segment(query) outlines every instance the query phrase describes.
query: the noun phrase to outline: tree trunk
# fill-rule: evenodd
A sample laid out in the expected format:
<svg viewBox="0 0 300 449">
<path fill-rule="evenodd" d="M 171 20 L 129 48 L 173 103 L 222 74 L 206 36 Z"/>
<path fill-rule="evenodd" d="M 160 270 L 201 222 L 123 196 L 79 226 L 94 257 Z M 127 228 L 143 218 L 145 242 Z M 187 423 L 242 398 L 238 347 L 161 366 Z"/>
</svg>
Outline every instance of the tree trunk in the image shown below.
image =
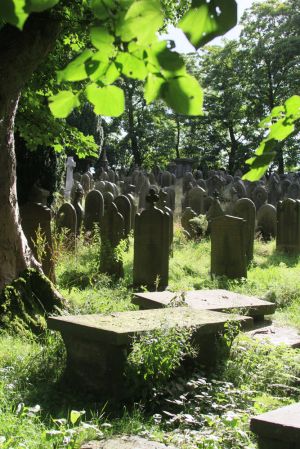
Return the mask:
<svg viewBox="0 0 300 449">
<path fill-rule="evenodd" d="M 128 89 L 128 120 L 129 132 L 129 136 L 131 143 L 131 150 L 134 157 L 134 163 L 138 165 L 139 166 L 141 166 L 142 162 L 142 160 L 139 148 L 138 141 L 135 129 L 134 118 L 133 94 L 133 90 L 130 86 Z"/>
<path fill-rule="evenodd" d="M 35 14 L 30 17 L 26 23 L 23 32 L 7 24 L 0 30 L 0 290 L 17 277 L 25 269 L 30 267 L 40 269 L 40 265 L 34 258 L 21 227 L 16 188 L 16 161 L 14 141 L 14 123 L 20 94 L 23 87 L 42 60 L 48 54 L 56 40 L 59 29 L 58 21 L 52 21 L 50 14 Z"/>
<path fill-rule="evenodd" d="M 180 149 L 179 151 L 180 143 L 180 124 L 179 117 L 176 115 L 175 117 L 177 133 L 176 134 L 176 141 L 175 145 L 176 153 L 176 158 L 179 159 L 180 157 Z"/>
<path fill-rule="evenodd" d="M 234 130 L 232 125 L 229 125 L 228 128 L 230 136 L 231 143 L 231 147 L 229 155 L 228 169 L 229 173 L 233 175 L 235 170 L 235 162 L 237 154 L 238 147 L 238 143 L 235 137 L 235 135 Z"/>
</svg>

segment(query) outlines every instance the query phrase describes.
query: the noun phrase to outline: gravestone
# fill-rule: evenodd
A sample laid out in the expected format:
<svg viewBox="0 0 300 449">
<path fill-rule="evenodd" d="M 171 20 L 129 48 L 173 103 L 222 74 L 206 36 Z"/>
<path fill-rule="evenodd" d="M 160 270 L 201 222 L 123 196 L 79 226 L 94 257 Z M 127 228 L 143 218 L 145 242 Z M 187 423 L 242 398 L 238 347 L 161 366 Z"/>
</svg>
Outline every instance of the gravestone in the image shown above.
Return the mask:
<svg viewBox="0 0 300 449">
<path fill-rule="evenodd" d="M 91 190 L 87 195 L 85 201 L 84 223 L 84 227 L 86 231 L 93 231 L 95 225 L 99 225 L 99 223 L 103 216 L 104 212 L 104 201 L 103 196 L 100 191 L 96 190 Z"/>
<path fill-rule="evenodd" d="M 190 172 L 186 172 L 183 177 L 182 186 L 183 195 L 184 194 L 193 186 L 196 184 L 193 174 Z"/>
<path fill-rule="evenodd" d="M 84 195 L 86 196 L 91 189 L 91 179 L 88 173 L 84 173 L 81 178 L 81 183 L 83 190 Z"/>
<path fill-rule="evenodd" d="M 205 213 L 204 206 L 204 199 L 206 196 L 206 191 L 202 188 L 198 186 L 191 188 L 187 193 L 187 206 L 191 208 L 197 215 L 203 214 Z"/>
<path fill-rule="evenodd" d="M 250 199 L 246 198 L 240 198 L 236 203 L 234 207 L 234 216 L 240 217 L 246 221 L 245 230 L 245 239 L 247 262 L 250 263 L 253 258 L 254 243 L 255 233 L 256 211 L 255 205 Z"/>
<path fill-rule="evenodd" d="M 75 242 L 77 226 L 77 216 L 76 211 L 73 205 L 69 203 L 64 203 L 60 208 L 57 213 L 56 218 L 56 223 L 57 229 L 59 233 L 65 230 L 67 239 L 67 243 L 70 248 L 73 249 L 75 248 Z"/>
<path fill-rule="evenodd" d="M 116 203 L 107 201 L 105 205 L 104 215 L 100 221 L 100 234 L 101 238 L 100 261 L 100 272 L 108 274 L 120 279 L 124 274 L 122 261 L 116 252 L 116 248 L 124 237 L 124 218 L 118 211 Z"/>
<path fill-rule="evenodd" d="M 191 226 L 190 220 L 197 217 L 197 214 L 189 207 L 187 207 L 184 211 L 181 218 L 181 224 L 185 232 L 185 235 L 189 238 L 193 238 L 194 235 L 194 231 L 192 225 Z"/>
<path fill-rule="evenodd" d="M 76 230 L 76 234 L 79 234 L 80 232 L 83 220 L 84 212 L 81 203 L 83 196 L 84 193 L 82 188 L 79 184 L 76 189 L 74 193 L 74 198 L 72 202 L 73 205 L 76 212 L 77 219 L 76 222 L 77 227 Z"/>
<path fill-rule="evenodd" d="M 296 253 L 296 254 L 300 253 L 300 200 L 287 199 L 279 202 L 277 210 L 277 232 L 276 245 L 277 249 L 285 252 Z"/>
<path fill-rule="evenodd" d="M 206 215 L 208 223 L 207 234 L 210 234 L 211 230 L 211 224 L 214 219 L 225 214 L 221 206 L 218 195 L 218 192 L 214 192 L 214 196 L 211 200 L 211 203 Z M 210 198 L 212 197 L 207 197 Z"/>
<path fill-rule="evenodd" d="M 172 210 L 173 211 L 175 210 L 175 206 L 176 196 L 175 190 L 173 186 L 169 186 L 171 187 L 164 187 L 163 190 L 167 193 L 166 202 L 166 206 Z"/>
<path fill-rule="evenodd" d="M 73 171 L 76 166 L 76 162 L 74 161 L 73 157 L 69 157 L 67 158 L 66 167 L 67 171 L 66 174 L 65 193 L 65 198 L 68 199 L 70 198 L 71 192 L 73 185 L 74 181 L 73 176 Z"/>
<path fill-rule="evenodd" d="M 171 209 L 167 206 L 167 201 L 166 203 L 167 197 L 167 193 L 164 188 L 159 191 L 159 199 L 156 205 L 157 208 L 161 210 L 168 216 L 169 224 L 169 243 L 170 253 L 172 253 L 173 235 L 173 213 Z"/>
<path fill-rule="evenodd" d="M 127 193 L 126 195 L 129 200 L 131 204 L 131 230 L 135 229 L 134 228 L 135 222 L 135 218 L 137 211 L 137 207 L 135 199 L 132 193 Z"/>
<path fill-rule="evenodd" d="M 51 212 L 49 208 L 41 204 L 33 202 L 29 202 L 20 207 L 20 212 L 22 228 L 27 239 L 29 245 L 36 259 L 39 260 L 38 254 L 39 250 L 38 247 L 37 236 L 39 233 L 43 240 L 43 254 L 40 255 L 43 272 L 54 284 L 55 282 L 55 268 L 53 258 L 53 248 L 51 228 Z"/>
<path fill-rule="evenodd" d="M 256 231 L 260 234 L 264 241 L 268 241 L 271 239 L 276 237 L 277 231 L 277 214 L 276 209 L 273 205 L 269 204 L 265 204 L 259 208 L 257 214 L 257 218 Z"/>
<path fill-rule="evenodd" d="M 146 196 L 148 195 L 150 187 L 150 183 L 148 178 L 144 177 L 143 178 L 143 183 L 140 188 L 139 191 L 139 210 L 145 209 L 146 205 Z"/>
<path fill-rule="evenodd" d="M 252 195 L 252 199 L 256 207 L 256 211 L 258 212 L 261 207 L 267 203 L 268 195 L 268 193 L 265 187 L 261 185 L 259 185 L 253 190 Z"/>
<path fill-rule="evenodd" d="M 225 276 L 232 279 L 247 277 L 247 264 L 245 238 L 245 227 L 246 223 L 243 219 L 226 215 L 215 218 L 211 223 L 211 274 L 218 276 Z"/>
<path fill-rule="evenodd" d="M 172 174 L 168 171 L 164 171 L 161 175 L 161 187 L 167 187 L 171 186 L 173 182 L 172 181 Z"/>
<path fill-rule="evenodd" d="M 293 199 L 300 199 L 300 184 L 297 182 L 292 182 L 288 188 L 287 193 L 287 197 Z"/>
<path fill-rule="evenodd" d="M 169 258 L 169 244 L 170 240 L 169 219 L 168 215 L 154 206 L 158 200 L 158 196 L 151 190 L 147 198 L 147 208 L 141 213 L 136 215 L 134 234 L 134 254 L 133 277 L 133 283 L 135 287 L 145 286 L 149 291 L 158 290 L 164 290 L 168 284 Z"/>
<path fill-rule="evenodd" d="M 120 195 L 115 198 L 114 202 L 116 205 L 120 214 L 121 214 L 124 220 L 124 238 L 128 238 L 131 230 L 132 229 L 131 222 L 131 203 L 128 197 L 124 195 Z"/>
</svg>

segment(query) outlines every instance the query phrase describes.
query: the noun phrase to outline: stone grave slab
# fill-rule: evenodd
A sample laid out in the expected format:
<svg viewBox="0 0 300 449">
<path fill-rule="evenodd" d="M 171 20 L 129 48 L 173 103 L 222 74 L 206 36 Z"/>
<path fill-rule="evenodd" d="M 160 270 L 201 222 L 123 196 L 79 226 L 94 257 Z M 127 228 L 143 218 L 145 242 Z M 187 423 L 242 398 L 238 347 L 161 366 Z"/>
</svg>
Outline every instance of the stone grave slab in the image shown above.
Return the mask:
<svg viewBox="0 0 300 449">
<path fill-rule="evenodd" d="M 118 437 L 101 441 L 92 441 L 84 444 L 80 449 L 175 449 L 175 446 L 167 446 L 161 443 L 147 440 L 147 439 L 136 436 L 121 436 L 123 437 Z"/>
<path fill-rule="evenodd" d="M 111 398 L 120 398 L 125 387 L 124 378 L 124 371 L 133 336 L 160 329 L 176 327 L 193 329 L 193 339 L 200 348 L 198 354 L 199 360 L 205 365 L 210 366 L 215 363 L 217 335 L 223 331 L 225 324 L 230 318 L 227 314 L 205 310 L 194 310 L 188 307 L 178 307 L 174 308 L 146 310 L 129 312 L 112 313 L 108 315 L 84 315 L 48 317 L 48 329 L 60 331 L 67 350 L 67 357 L 66 378 L 79 388 L 99 393 L 103 396 Z M 252 328 L 252 318 L 243 316 L 234 316 L 232 320 L 240 322 L 243 328 Z"/>
<path fill-rule="evenodd" d="M 251 431 L 257 435 L 259 440 L 259 449 L 300 449 L 300 403 L 289 405 L 260 415 L 251 419 L 250 427 Z"/>
<path fill-rule="evenodd" d="M 260 340 L 266 340 L 270 343 L 275 345 L 279 345 L 284 344 L 291 347 L 295 349 L 300 347 L 300 334 L 298 330 L 294 328 L 290 327 L 282 327 L 275 324 L 266 326 L 246 332 L 247 335 L 253 338 Z"/>
<path fill-rule="evenodd" d="M 257 319 L 263 318 L 264 315 L 270 315 L 274 313 L 276 308 L 275 304 L 265 301 L 255 297 L 243 295 L 225 290 L 217 289 L 215 290 L 203 290 L 189 291 L 184 293 L 184 299 L 187 305 L 198 310 L 209 310 L 228 313 L 232 312 L 234 310 L 240 313 L 246 312 L 247 315 Z M 151 309 L 167 307 L 172 301 L 176 303 L 177 299 L 180 300 L 180 293 L 176 293 L 168 291 L 162 292 L 154 292 L 136 293 L 132 300 L 133 303 L 137 305 L 142 309 Z"/>
</svg>

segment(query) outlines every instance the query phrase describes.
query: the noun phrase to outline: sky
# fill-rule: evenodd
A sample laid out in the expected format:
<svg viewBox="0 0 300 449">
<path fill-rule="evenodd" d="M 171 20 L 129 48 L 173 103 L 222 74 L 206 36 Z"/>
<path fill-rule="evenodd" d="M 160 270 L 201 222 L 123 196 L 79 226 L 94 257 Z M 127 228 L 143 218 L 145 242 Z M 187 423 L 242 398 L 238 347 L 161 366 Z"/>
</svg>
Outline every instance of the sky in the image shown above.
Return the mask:
<svg viewBox="0 0 300 449">
<path fill-rule="evenodd" d="M 168 30 L 168 34 L 161 36 L 165 39 L 171 39 L 175 41 L 176 47 L 175 49 L 180 53 L 187 53 L 195 51 L 194 47 L 190 44 L 185 36 L 181 30 L 174 27 L 175 26 L 170 26 Z M 222 38 L 225 37 L 229 39 L 233 39 L 238 38 L 241 30 L 241 27 L 238 25 L 232 29 L 222 37 L 219 37 L 210 42 L 211 43 L 216 44 L 221 43 Z M 245 10 L 251 6 L 256 0 L 237 0 L 238 8 L 238 22 L 243 14 Z"/>
</svg>

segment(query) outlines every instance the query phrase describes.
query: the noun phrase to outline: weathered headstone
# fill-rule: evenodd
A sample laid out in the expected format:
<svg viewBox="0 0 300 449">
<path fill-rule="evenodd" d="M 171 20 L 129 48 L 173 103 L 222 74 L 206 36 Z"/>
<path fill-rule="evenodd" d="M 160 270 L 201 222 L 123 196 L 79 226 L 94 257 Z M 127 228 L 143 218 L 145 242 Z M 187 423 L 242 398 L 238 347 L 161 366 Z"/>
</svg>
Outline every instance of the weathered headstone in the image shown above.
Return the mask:
<svg viewBox="0 0 300 449">
<path fill-rule="evenodd" d="M 193 228 L 190 222 L 190 220 L 197 217 L 197 214 L 189 207 L 187 207 L 184 211 L 181 218 L 181 224 L 185 232 L 185 234 L 188 238 L 192 238 L 194 234 Z"/>
<path fill-rule="evenodd" d="M 104 201 L 103 196 L 101 192 L 97 190 L 92 190 L 87 194 L 85 202 L 84 223 L 84 227 L 86 231 L 93 231 L 95 225 L 99 224 L 99 223 L 103 216 L 104 212 Z"/>
<path fill-rule="evenodd" d="M 88 193 L 91 189 L 91 179 L 89 174 L 88 173 L 84 173 L 81 177 L 81 184 L 83 189 L 84 195 L 87 195 Z"/>
<path fill-rule="evenodd" d="M 70 198 L 71 191 L 73 186 L 74 179 L 73 178 L 73 171 L 76 166 L 76 162 L 74 161 L 73 157 L 68 157 L 67 160 L 66 165 L 67 171 L 66 175 L 65 192 L 65 198 L 68 199 Z"/>
<path fill-rule="evenodd" d="M 239 218 L 225 215 L 215 218 L 211 223 L 211 274 L 217 276 L 225 276 L 232 279 L 238 278 L 247 277 L 247 261 L 245 247 L 245 220 Z"/>
<path fill-rule="evenodd" d="M 260 234 L 264 241 L 267 241 L 271 239 L 276 237 L 277 231 L 277 214 L 276 209 L 273 205 L 269 204 L 265 204 L 259 208 L 257 214 L 257 218 L 256 231 Z"/>
<path fill-rule="evenodd" d="M 240 217 L 246 221 L 245 230 L 245 245 L 247 260 L 249 264 L 253 258 L 254 243 L 255 233 L 256 211 L 255 205 L 250 199 L 246 198 L 240 198 L 236 203 L 234 207 L 234 216 Z"/>
<path fill-rule="evenodd" d="M 76 223 L 77 225 L 76 234 L 79 234 L 80 232 L 83 220 L 84 212 L 81 203 L 83 196 L 84 192 L 81 186 L 78 186 L 75 191 L 74 198 L 72 202 L 73 205 L 76 212 L 77 218 Z"/>
<path fill-rule="evenodd" d="M 197 215 L 203 214 L 205 213 L 204 206 L 204 199 L 206 196 L 206 191 L 202 188 L 198 186 L 191 188 L 187 193 L 187 207 L 189 207 L 196 212 Z"/>
<path fill-rule="evenodd" d="M 133 283 L 135 287 L 145 286 L 149 291 L 158 290 L 164 290 L 168 284 L 169 258 L 169 243 L 170 239 L 169 232 L 169 216 L 153 205 L 158 201 L 158 196 L 151 190 L 147 198 L 147 208 L 141 213 L 136 215 L 134 234 L 134 255 L 133 278 Z"/>
<path fill-rule="evenodd" d="M 120 195 L 115 198 L 114 202 L 116 205 L 120 214 L 123 216 L 124 222 L 124 238 L 128 238 L 130 232 L 132 228 L 131 223 L 131 203 L 128 197 L 124 195 Z"/>
<path fill-rule="evenodd" d="M 36 259 L 40 260 L 44 274 L 53 282 L 55 282 L 55 270 L 53 258 L 53 248 L 51 228 L 51 210 L 44 205 L 32 202 L 28 202 L 20 208 L 20 212 L 22 228 L 27 239 L 29 245 Z M 39 236 L 43 241 L 38 242 Z M 44 246 L 39 248 L 39 244 Z M 41 248 L 41 252 L 39 255 L 39 250 Z"/>
<path fill-rule="evenodd" d="M 118 211 L 116 204 L 108 201 L 105 205 L 104 215 L 100 222 L 101 247 L 100 254 L 100 272 L 112 275 L 118 278 L 123 276 L 123 263 L 116 251 L 116 248 L 124 237 L 124 218 Z M 108 192 L 106 193 L 112 195 Z"/>
<path fill-rule="evenodd" d="M 76 233 L 77 227 L 77 216 L 76 211 L 73 205 L 69 203 L 64 203 L 60 208 L 57 213 L 56 220 L 56 224 L 58 232 L 65 230 L 67 239 L 68 246 L 74 250 L 75 244 Z"/>
<path fill-rule="evenodd" d="M 253 190 L 252 195 L 252 199 L 256 207 L 256 211 L 258 212 L 261 207 L 267 203 L 268 195 L 268 193 L 265 187 L 261 185 L 259 185 Z"/>
<path fill-rule="evenodd" d="M 300 200 L 287 199 L 278 203 L 277 214 L 277 234 L 276 243 L 277 249 L 282 251 L 294 253 L 300 253 Z"/>
</svg>

